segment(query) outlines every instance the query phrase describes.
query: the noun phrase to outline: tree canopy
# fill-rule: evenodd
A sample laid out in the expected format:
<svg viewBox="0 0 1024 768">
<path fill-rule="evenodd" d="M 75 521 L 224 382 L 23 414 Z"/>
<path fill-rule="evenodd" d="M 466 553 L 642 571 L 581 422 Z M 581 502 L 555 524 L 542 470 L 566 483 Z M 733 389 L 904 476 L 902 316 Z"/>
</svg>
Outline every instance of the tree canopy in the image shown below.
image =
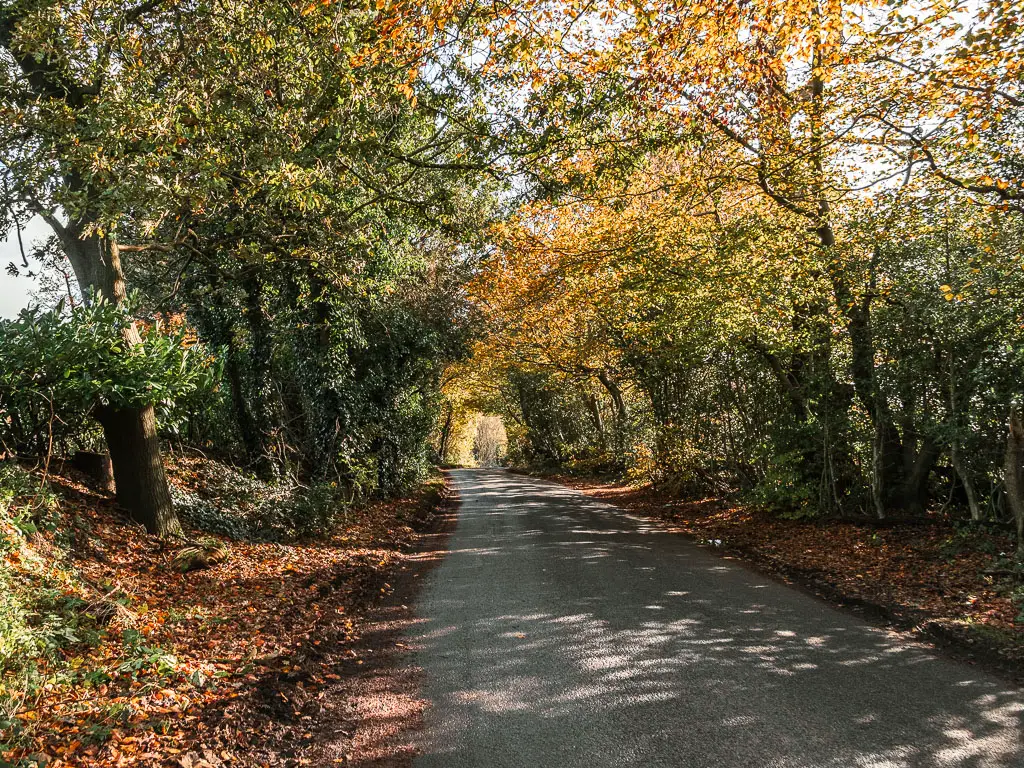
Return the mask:
<svg viewBox="0 0 1024 768">
<path fill-rule="evenodd" d="M 223 379 L 209 405 L 172 420 L 193 439 L 233 454 L 259 474 L 387 491 L 413 483 L 432 455 L 443 460 L 483 413 L 504 414 L 512 461 L 589 462 L 689 488 L 754 494 L 799 514 L 920 515 L 951 493 L 974 518 L 1024 517 L 1018 461 L 1020 284 L 1022 98 L 1020 9 L 1013 3 L 726 0 L 696 3 L 553 0 L 483 6 L 453 2 L 308 3 L 207 0 L 64 3 L 18 0 L 0 10 L 4 224 L 40 215 L 55 229 L 47 263 L 66 265 L 68 305 L 102 299 L 116 306 L 137 290 L 131 314 L 147 327 L 157 317 L 180 317 L 213 354 Z M 152 402 L 110 403 L 95 394 L 106 443 L 143 442 L 158 428 Z M 123 499 L 146 519 L 170 504 L 162 498 Z M 136 322 L 120 329 L 125 354 L 144 341 Z"/>
<path fill-rule="evenodd" d="M 309 720 L 324 720 L 321 698 L 344 689 L 333 669 L 354 669 L 357 611 L 390 590 L 445 495 L 437 466 L 475 464 L 488 485 L 495 466 L 622 484 L 599 492 L 717 546 L 724 538 L 782 568 L 819 575 L 859 602 L 869 598 L 982 643 L 1009 634 L 1003 659 L 1022 659 L 1024 540 L 1024 5 L 1018 0 L 371 0 L 0 0 L 0 231 L 22 247 L 9 272 L 39 277 L 34 307 L 0 323 L 0 765 L 274 764 L 311 762 Z M 53 231 L 41 244 L 21 236 L 30 220 Z M 332 730 L 330 754 L 349 756 Z"/>
</svg>

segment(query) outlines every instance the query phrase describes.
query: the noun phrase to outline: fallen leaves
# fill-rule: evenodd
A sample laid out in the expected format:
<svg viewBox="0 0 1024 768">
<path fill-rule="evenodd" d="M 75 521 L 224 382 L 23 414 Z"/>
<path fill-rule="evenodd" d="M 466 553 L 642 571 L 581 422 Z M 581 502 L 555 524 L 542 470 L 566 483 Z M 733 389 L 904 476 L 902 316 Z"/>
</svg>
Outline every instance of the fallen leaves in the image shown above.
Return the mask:
<svg viewBox="0 0 1024 768">
<path fill-rule="evenodd" d="M 348 526 L 326 541 L 287 545 L 210 539 L 203 544 L 203 553 L 217 552 L 202 569 L 184 573 L 177 553 L 120 520 L 106 499 L 77 486 L 74 501 L 65 502 L 66 512 L 88 530 L 93 546 L 83 548 L 74 566 L 84 585 L 100 585 L 119 608 L 89 641 L 72 643 L 62 664 L 40 658 L 38 674 L 51 680 L 16 716 L 24 733 L 21 743 L 0 749 L 0 765 L 64 767 L 123 766 L 174 766 L 178 768 L 295 764 L 298 746 L 309 732 L 329 688 L 344 676 L 346 665 L 362 663 L 349 647 L 359 635 L 359 613 L 390 590 L 390 577 L 414 533 L 409 523 L 429 513 L 436 495 L 372 504 L 353 513 Z M 87 556 L 94 549 L 107 553 L 102 559 Z"/>
</svg>

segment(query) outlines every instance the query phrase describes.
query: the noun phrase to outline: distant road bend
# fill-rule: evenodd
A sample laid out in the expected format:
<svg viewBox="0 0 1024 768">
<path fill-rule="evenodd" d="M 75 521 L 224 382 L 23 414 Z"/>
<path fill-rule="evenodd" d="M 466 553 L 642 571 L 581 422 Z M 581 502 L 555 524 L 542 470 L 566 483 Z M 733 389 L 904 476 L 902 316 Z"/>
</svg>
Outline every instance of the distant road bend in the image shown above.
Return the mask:
<svg viewBox="0 0 1024 768">
<path fill-rule="evenodd" d="M 412 630 L 429 702 L 416 768 L 498 767 L 569 768 L 681 766 L 687 768 L 915 768 L 919 767 L 1022 768 L 1024 693 L 969 666 L 937 658 L 912 642 L 868 625 L 805 594 L 708 553 L 678 535 L 561 486 L 493 470 L 453 471 L 463 501 L 447 558 L 430 576 L 416 609 L 421 622 Z"/>
</svg>

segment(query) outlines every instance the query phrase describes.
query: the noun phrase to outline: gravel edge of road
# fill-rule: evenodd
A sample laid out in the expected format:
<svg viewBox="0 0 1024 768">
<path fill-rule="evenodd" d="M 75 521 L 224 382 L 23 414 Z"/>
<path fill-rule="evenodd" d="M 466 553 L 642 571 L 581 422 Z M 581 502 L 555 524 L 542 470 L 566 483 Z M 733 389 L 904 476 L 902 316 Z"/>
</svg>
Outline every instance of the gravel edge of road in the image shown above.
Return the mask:
<svg viewBox="0 0 1024 768">
<path fill-rule="evenodd" d="M 319 737 L 299 760 L 299 764 L 319 766 L 339 765 L 363 768 L 410 768 L 416 755 L 412 736 L 422 728 L 422 715 L 427 703 L 421 696 L 421 671 L 409 661 L 410 650 L 402 642 L 404 633 L 415 620 L 414 603 L 427 574 L 440 565 L 446 552 L 448 539 L 454 530 L 461 501 L 456 487 L 448 473 L 444 471 L 444 488 L 437 504 L 416 534 L 413 544 L 395 568 L 381 577 L 381 583 L 392 586 L 376 603 L 366 610 L 359 621 L 359 640 L 353 645 L 354 657 L 341 672 L 341 680 L 331 692 L 332 706 L 321 724 Z"/>
</svg>

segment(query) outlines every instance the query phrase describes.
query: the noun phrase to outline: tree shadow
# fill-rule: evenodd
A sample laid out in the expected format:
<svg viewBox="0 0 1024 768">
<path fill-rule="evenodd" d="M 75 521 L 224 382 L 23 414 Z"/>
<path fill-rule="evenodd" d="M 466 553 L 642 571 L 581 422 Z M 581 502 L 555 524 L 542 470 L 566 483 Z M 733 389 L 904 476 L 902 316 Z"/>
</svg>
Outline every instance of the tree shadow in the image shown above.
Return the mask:
<svg viewBox="0 0 1024 768">
<path fill-rule="evenodd" d="M 420 623 L 408 632 L 426 677 L 426 696 L 432 703 L 420 741 L 417 766 L 770 766 L 811 768 L 953 766 L 1008 768 L 1024 764 L 1021 723 L 1024 697 L 1019 690 L 963 665 L 940 659 L 906 638 L 874 628 L 807 595 L 714 556 L 658 526 L 559 486 L 494 471 L 462 470 L 454 473 L 464 504 L 447 559 L 431 576 L 419 605 Z"/>
</svg>

